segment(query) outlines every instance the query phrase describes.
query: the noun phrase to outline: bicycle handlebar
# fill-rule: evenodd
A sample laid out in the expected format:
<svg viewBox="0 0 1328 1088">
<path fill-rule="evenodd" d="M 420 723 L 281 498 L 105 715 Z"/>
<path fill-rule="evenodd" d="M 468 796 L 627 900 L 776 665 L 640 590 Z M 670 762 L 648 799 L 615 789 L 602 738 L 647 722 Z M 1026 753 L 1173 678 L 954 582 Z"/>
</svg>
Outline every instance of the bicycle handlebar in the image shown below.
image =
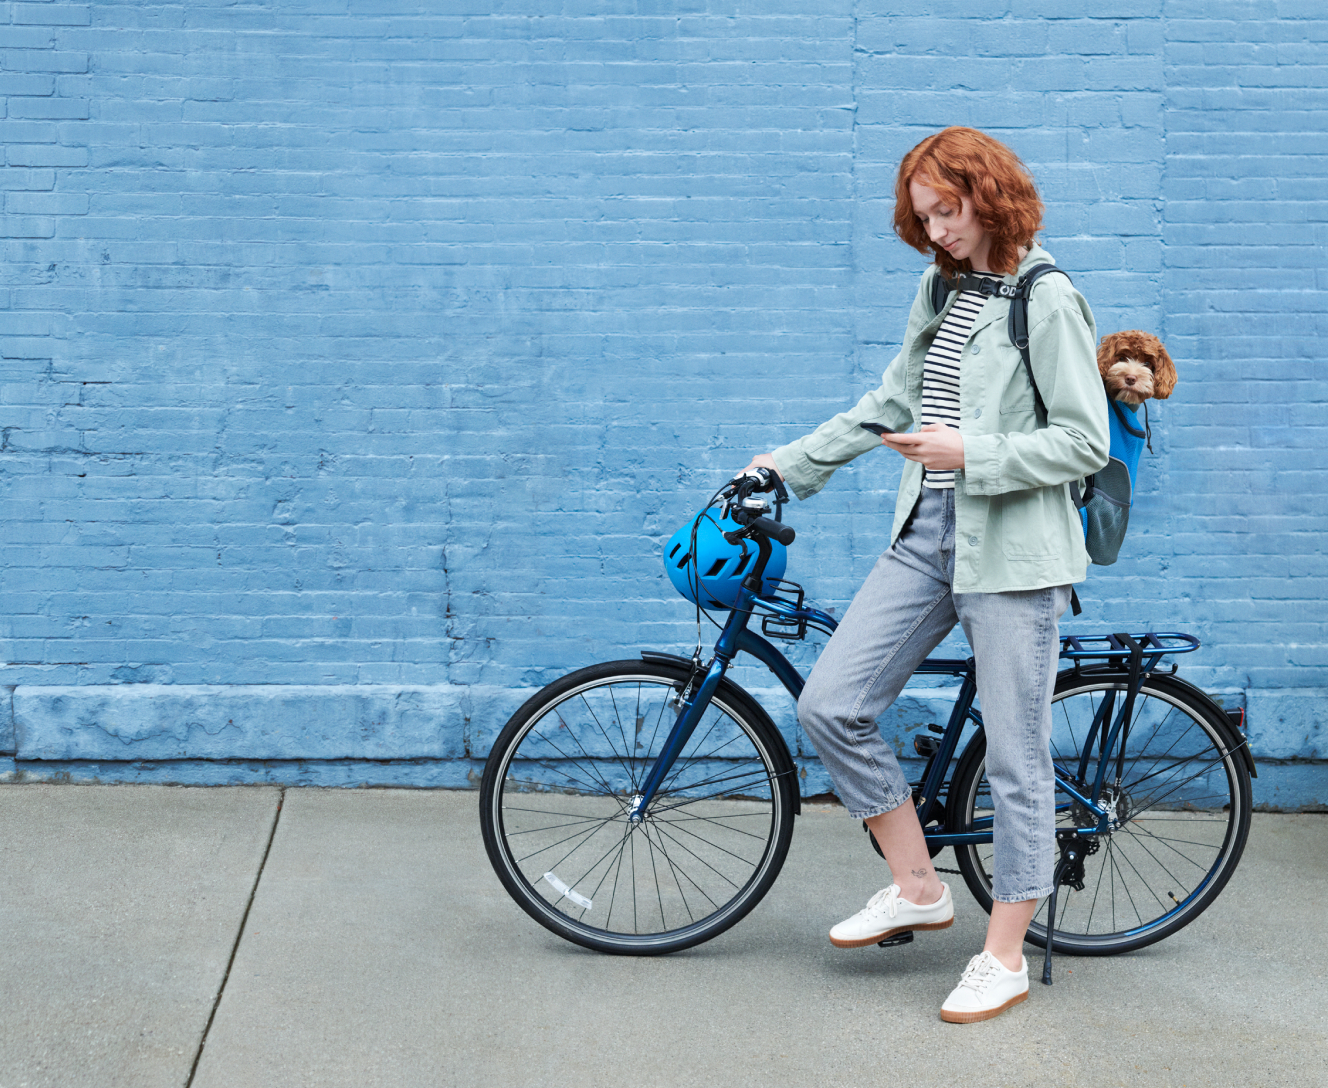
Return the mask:
<svg viewBox="0 0 1328 1088">
<path fill-rule="evenodd" d="M 754 529 L 772 538 L 783 545 L 788 546 L 793 543 L 796 535 L 792 527 L 765 517 L 759 516 L 751 519 L 748 523 L 749 527 Z"/>
<path fill-rule="evenodd" d="M 725 538 L 735 544 L 740 538 L 757 534 L 774 540 L 785 546 L 792 544 L 796 535 L 792 527 L 783 524 L 781 520 L 782 506 L 787 500 L 787 492 L 778 476 L 763 467 L 750 472 L 745 472 L 732 479 L 720 492 L 724 500 L 724 510 L 744 528 L 724 533 Z M 770 504 L 760 500 L 749 504 L 749 498 L 754 492 L 775 491 L 775 518 L 771 519 L 758 512 L 770 512 Z"/>
</svg>

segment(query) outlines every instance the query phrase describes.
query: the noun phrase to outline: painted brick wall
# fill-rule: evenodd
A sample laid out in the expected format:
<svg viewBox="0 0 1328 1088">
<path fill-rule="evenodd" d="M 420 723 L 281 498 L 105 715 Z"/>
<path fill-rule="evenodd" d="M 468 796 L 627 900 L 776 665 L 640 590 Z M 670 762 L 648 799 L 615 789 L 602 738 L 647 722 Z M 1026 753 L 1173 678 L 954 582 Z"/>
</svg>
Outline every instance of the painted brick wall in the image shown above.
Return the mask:
<svg viewBox="0 0 1328 1088">
<path fill-rule="evenodd" d="M 1075 629 L 1182 627 L 1206 640 L 1188 675 L 1248 710 L 1266 804 L 1328 802 L 1321 706 L 1325 689 L 1322 335 L 1327 24 L 1306 4 L 1062 3 L 941 3 L 634 0 L 595 3 L 143 3 L 0 3 L 1 492 L 6 500 L 0 681 L 12 691 L 7 746 L 19 774 L 124 780 L 466 783 L 507 713 L 535 686 L 589 661 L 690 646 L 692 616 L 663 580 L 658 548 L 729 472 L 854 400 L 893 356 L 921 264 L 889 231 L 892 173 L 903 150 L 945 123 L 977 124 L 1009 141 L 1035 170 L 1048 204 L 1046 244 L 1093 302 L 1101 328 L 1159 329 L 1179 362 L 1181 386 L 1153 415 L 1155 449 L 1124 561 L 1092 576 Z M 792 570 L 823 604 L 841 610 L 885 541 L 899 466 L 878 455 L 853 464 L 824 494 L 788 513 L 801 532 Z M 809 790 L 825 784 L 781 693 L 769 703 L 804 759 Z M 886 728 L 898 731 L 935 712 L 921 689 Z M 748 668 L 739 679 L 765 691 L 769 675 Z"/>
</svg>

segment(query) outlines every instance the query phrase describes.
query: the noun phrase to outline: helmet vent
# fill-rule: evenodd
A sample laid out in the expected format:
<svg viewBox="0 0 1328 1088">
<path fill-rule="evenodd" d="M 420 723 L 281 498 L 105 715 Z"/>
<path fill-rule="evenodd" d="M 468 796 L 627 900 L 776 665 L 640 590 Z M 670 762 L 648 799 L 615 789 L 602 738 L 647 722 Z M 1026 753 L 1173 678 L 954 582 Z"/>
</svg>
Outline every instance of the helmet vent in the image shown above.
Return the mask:
<svg viewBox="0 0 1328 1088">
<path fill-rule="evenodd" d="M 728 557 L 721 557 L 714 562 L 704 576 L 707 577 L 713 577 L 720 574 Z"/>
<path fill-rule="evenodd" d="M 745 551 L 740 558 L 738 563 L 733 573 L 734 577 L 741 575 L 747 566 L 752 554 L 750 551 Z"/>
<path fill-rule="evenodd" d="M 691 553 L 685 553 L 682 559 L 678 561 L 677 566 L 678 569 L 683 569 L 691 562 L 692 558 Z M 676 554 L 677 549 L 676 548 L 669 558 L 672 558 L 672 554 Z"/>
<path fill-rule="evenodd" d="M 672 558 L 677 555 L 682 546 L 681 541 L 680 543 L 675 544 L 673 549 L 669 554 L 669 558 Z"/>
</svg>

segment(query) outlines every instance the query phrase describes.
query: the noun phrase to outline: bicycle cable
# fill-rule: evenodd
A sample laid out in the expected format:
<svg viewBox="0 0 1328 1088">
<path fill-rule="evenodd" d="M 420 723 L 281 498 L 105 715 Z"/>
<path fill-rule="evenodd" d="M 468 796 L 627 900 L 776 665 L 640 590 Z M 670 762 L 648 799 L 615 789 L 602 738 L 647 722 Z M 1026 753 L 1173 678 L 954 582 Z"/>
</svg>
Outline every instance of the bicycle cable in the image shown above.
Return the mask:
<svg viewBox="0 0 1328 1088">
<path fill-rule="evenodd" d="M 697 642 L 692 658 L 694 663 L 699 664 L 703 647 L 701 616 L 703 612 L 712 625 L 722 630 L 722 626 L 710 616 L 709 612 L 703 609 L 700 602 L 702 587 L 697 556 L 697 535 L 702 517 L 719 527 L 707 513 L 721 495 L 734 482 L 730 479 L 712 495 L 705 505 L 700 515 L 693 519 L 689 543 L 690 560 L 687 573 L 687 581 L 695 602 L 696 618 Z"/>
</svg>

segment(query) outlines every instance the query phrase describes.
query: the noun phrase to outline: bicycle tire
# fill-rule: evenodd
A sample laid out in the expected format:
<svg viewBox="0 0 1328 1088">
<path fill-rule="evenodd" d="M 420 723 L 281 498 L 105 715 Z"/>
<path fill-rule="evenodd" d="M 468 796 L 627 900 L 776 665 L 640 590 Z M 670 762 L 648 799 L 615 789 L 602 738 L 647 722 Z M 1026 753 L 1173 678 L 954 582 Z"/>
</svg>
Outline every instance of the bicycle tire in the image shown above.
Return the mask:
<svg viewBox="0 0 1328 1088">
<path fill-rule="evenodd" d="M 783 865 L 791 838 L 797 799 L 794 765 L 771 720 L 749 695 L 727 680 L 722 681 L 697 727 L 654 798 L 644 822 L 632 826 L 626 818 L 633 798 L 675 721 L 678 696 L 690 676 L 687 666 L 642 661 L 615 661 L 580 669 L 546 686 L 523 705 L 501 730 L 487 761 L 481 787 L 481 825 L 487 854 L 503 886 L 532 918 L 561 937 L 588 948 L 613 954 L 654 955 L 683 950 L 715 937 L 745 916 L 764 897 Z"/>
<path fill-rule="evenodd" d="M 1139 693 L 1125 751 L 1124 774 L 1114 803 L 1120 823 L 1086 860 L 1083 891 L 1062 884 L 1057 905 L 1055 951 L 1079 955 L 1111 955 L 1138 949 L 1170 936 L 1199 916 L 1223 889 L 1240 860 L 1250 830 L 1251 786 L 1239 736 L 1199 691 L 1180 679 L 1156 676 L 1145 681 Z M 1085 739 L 1085 726 L 1111 690 L 1114 709 L 1124 697 L 1126 673 L 1065 673 L 1058 679 L 1053 696 L 1052 756 L 1074 778 Z M 975 819 L 990 812 L 990 792 L 985 779 L 985 736 L 979 732 L 970 743 L 956 768 L 948 823 L 959 830 L 971 829 Z M 959 867 L 970 890 L 984 910 L 991 912 L 992 844 L 955 848 Z M 1058 828 L 1091 825 L 1086 811 L 1059 790 L 1056 796 Z M 1026 937 L 1030 943 L 1045 948 L 1047 900 L 1042 902 Z M 1092 783 L 1101 748 L 1089 756 L 1084 780 Z M 1109 764 L 1103 792 L 1114 779 L 1115 767 Z M 1114 765 L 1116 752 L 1106 755 Z"/>
</svg>

